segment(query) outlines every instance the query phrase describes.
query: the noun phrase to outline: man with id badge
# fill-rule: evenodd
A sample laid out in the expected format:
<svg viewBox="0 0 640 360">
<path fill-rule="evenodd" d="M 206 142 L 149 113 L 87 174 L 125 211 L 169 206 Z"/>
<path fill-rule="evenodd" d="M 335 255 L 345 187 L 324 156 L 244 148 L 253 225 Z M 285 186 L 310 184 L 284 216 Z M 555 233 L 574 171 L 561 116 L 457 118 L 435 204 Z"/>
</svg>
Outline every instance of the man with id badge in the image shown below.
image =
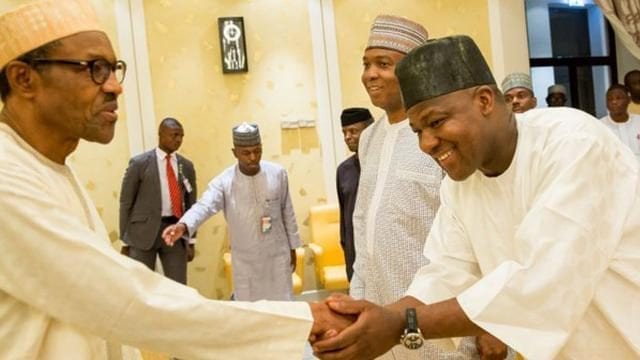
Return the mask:
<svg viewBox="0 0 640 360">
<path fill-rule="evenodd" d="M 202 196 L 177 223 L 165 229 L 162 236 L 168 245 L 172 245 L 183 236 L 193 234 L 202 223 L 222 210 L 228 225 L 230 238 L 234 292 L 234 299 L 239 301 L 272 300 L 292 300 L 292 283 L 291 274 L 295 269 L 295 248 L 302 245 L 289 192 L 288 177 L 285 169 L 277 164 L 261 160 L 262 152 L 261 140 L 258 125 L 243 123 L 233 128 L 233 153 L 238 162 L 225 170 L 211 181 Z"/>
<path fill-rule="evenodd" d="M 167 247 L 160 235 L 166 227 L 175 223 L 196 200 L 196 176 L 193 162 L 176 153 L 182 143 L 184 132 L 182 125 L 178 120 L 169 117 L 162 120 L 158 130 L 159 137 L 158 147 L 134 157 L 130 161 L 123 179 L 120 198 L 120 234 L 124 243 L 122 253 L 145 264 L 154 271 L 157 255 L 161 260 L 164 275 L 176 281 L 186 285 L 187 269 L 187 262 L 193 259 L 195 252 L 195 239 L 186 237 L 180 241 L 180 246 Z"/>
</svg>

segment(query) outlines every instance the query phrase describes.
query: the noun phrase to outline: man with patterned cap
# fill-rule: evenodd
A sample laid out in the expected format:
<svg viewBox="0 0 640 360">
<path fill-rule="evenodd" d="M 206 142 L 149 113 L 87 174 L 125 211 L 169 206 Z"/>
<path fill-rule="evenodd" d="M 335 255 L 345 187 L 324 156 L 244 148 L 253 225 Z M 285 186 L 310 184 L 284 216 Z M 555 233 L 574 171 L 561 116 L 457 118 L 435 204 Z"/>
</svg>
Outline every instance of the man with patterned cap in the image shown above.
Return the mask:
<svg viewBox="0 0 640 360">
<path fill-rule="evenodd" d="M 561 84 L 555 84 L 548 87 L 548 94 L 545 100 L 549 108 L 550 107 L 558 107 L 565 106 L 567 99 L 567 91 L 565 86 Z"/>
<path fill-rule="evenodd" d="M 163 236 L 168 244 L 172 244 L 186 234 L 193 234 L 202 223 L 222 210 L 227 221 L 230 238 L 234 299 L 243 301 L 270 300 L 292 300 L 292 273 L 295 269 L 296 263 L 295 248 L 302 246 L 290 195 L 286 170 L 280 165 L 262 160 L 262 145 L 258 126 L 244 122 L 232 129 L 234 147 L 232 152 L 238 163 L 229 167 L 211 181 L 203 195 L 183 216 L 178 223 L 165 229 Z"/>
<path fill-rule="evenodd" d="M 502 83 L 502 89 L 506 103 L 511 106 L 514 113 L 523 113 L 531 109 L 535 108 L 537 104 L 537 100 L 534 94 L 533 88 L 530 76 L 528 74 L 520 73 L 512 73 L 505 77 Z"/>
<path fill-rule="evenodd" d="M 340 164 L 337 169 L 336 180 L 337 190 L 340 212 L 340 242 L 344 253 L 347 276 L 350 282 L 353 274 L 353 265 L 356 256 L 353 238 L 353 225 L 352 218 L 355 205 L 360 175 L 360 163 L 358 155 L 358 147 L 360 135 L 364 129 L 373 123 L 373 117 L 369 110 L 365 108 L 349 108 L 342 110 L 341 119 L 342 131 L 345 143 L 350 151 L 355 153 Z"/>
<path fill-rule="evenodd" d="M 420 339 L 468 335 L 488 331 L 530 359 L 635 359 L 640 357 L 640 278 L 637 273 L 640 262 L 640 168 L 633 154 L 589 114 L 567 107 L 538 110 L 515 117 L 499 91 L 487 65 L 473 40 L 465 36 L 453 36 L 431 41 L 410 53 L 396 68 L 411 126 L 418 135 L 421 149 L 438 162 L 448 175 L 441 187 L 441 206 L 426 244 L 425 254 L 432 262 L 417 273 L 405 298 L 384 308 L 365 302 L 337 301 L 329 305 L 337 312 L 360 315 L 357 322 L 334 338 L 314 344 L 317 352 L 337 350 L 325 358 L 340 359 L 347 353 L 351 358 L 368 358 L 384 352 L 402 338 L 417 347 Z M 411 327 L 405 327 L 405 313 L 414 320 Z"/>
<path fill-rule="evenodd" d="M 403 104 L 398 81 L 394 71 L 396 64 L 404 58 L 409 51 L 427 41 L 427 30 L 421 25 L 407 18 L 389 15 L 379 15 L 373 22 L 363 58 L 362 82 L 373 104 L 385 111 L 384 116 L 369 127 L 361 135 L 359 149 L 361 172 L 355 208 L 353 215 L 354 238 L 356 254 L 350 286 L 350 295 L 357 299 L 365 299 L 378 304 L 388 304 L 401 298 L 406 291 L 416 271 L 429 262 L 421 253 L 439 204 L 439 187 L 443 174 L 437 163 L 420 152 L 415 134 L 411 130 Z M 430 342 L 420 351 L 420 358 L 436 358 L 455 355 L 455 345 L 447 339 Z M 398 346 L 385 355 L 389 358 L 405 358 L 409 355 L 404 347 Z M 476 352 L 472 339 L 466 339 L 462 351 Z"/>
<path fill-rule="evenodd" d="M 0 260 L 0 359 L 139 359 L 139 352 L 122 344 L 187 358 L 204 359 L 237 359 L 246 358 L 276 359 L 301 358 L 314 315 L 314 334 L 341 324 L 325 322 L 333 318 L 326 305 L 285 302 L 237 303 L 208 300 L 189 288 L 151 271 L 140 263 L 120 254 L 112 247 L 104 225 L 87 193 L 66 160 L 81 140 L 106 144 L 112 140 L 117 119 L 117 97 L 121 94 L 126 65 L 116 55 L 91 6 L 83 0 L 44 0 L 27 4 L 0 15 L 0 95 L 3 101 L 0 120 L 0 205 L 5 211 L 1 217 Z M 269 331 L 277 323 L 277 333 Z"/>
</svg>

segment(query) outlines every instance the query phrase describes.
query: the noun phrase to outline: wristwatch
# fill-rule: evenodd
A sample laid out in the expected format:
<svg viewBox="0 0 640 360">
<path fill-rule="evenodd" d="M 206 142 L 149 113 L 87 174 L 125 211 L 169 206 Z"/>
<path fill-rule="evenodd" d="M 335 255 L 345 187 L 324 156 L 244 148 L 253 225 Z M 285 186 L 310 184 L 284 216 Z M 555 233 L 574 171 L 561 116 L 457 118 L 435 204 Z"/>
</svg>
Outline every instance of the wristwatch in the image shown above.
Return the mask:
<svg viewBox="0 0 640 360">
<path fill-rule="evenodd" d="M 400 342 L 407 348 L 412 350 L 419 349 L 423 344 L 425 340 L 418 326 L 417 320 L 416 309 L 414 308 L 406 308 L 406 326 L 403 334 L 401 337 Z"/>
</svg>

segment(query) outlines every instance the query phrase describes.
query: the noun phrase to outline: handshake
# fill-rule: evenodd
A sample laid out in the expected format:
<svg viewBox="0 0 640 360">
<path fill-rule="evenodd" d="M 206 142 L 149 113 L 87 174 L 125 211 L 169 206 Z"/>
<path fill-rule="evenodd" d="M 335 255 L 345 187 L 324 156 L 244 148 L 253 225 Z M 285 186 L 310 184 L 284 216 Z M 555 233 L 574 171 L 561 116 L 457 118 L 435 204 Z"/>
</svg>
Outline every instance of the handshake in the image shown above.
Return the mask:
<svg viewBox="0 0 640 360">
<path fill-rule="evenodd" d="M 345 294 L 333 294 L 323 302 L 310 303 L 314 322 L 309 338 L 314 351 L 314 355 L 323 360 L 334 359 L 373 359 L 389 350 L 393 346 L 398 344 L 405 326 L 404 311 L 379 306 L 364 300 L 355 300 Z"/>
<path fill-rule="evenodd" d="M 508 356 L 513 357 L 505 344 L 470 321 L 463 312 L 455 298 L 431 305 L 425 305 L 415 298 L 407 296 L 390 305 L 380 306 L 364 300 L 355 300 L 345 294 L 333 294 L 323 302 L 310 304 L 314 322 L 309 338 L 315 355 L 323 360 L 361 359 L 374 359 L 399 344 L 407 326 L 406 309 L 414 308 L 428 315 L 420 327 L 429 329 L 424 338 L 444 338 L 464 336 L 475 336 L 475 347 L 479 358 L 483 360 L 502 360 Z"/>
</svg>

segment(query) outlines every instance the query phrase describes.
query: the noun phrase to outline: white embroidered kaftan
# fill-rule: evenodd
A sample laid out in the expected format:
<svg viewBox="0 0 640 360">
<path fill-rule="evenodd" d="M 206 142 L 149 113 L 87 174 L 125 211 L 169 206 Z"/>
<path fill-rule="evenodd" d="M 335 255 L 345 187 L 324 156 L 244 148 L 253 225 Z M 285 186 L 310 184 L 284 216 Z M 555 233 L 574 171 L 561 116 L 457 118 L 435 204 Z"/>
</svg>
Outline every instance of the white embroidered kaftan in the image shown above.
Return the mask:
<svg viewBox="0 0 640 360">
<path fill-rule="evenodd" d="M 465 181 L 455 182 L 446 177 L 441 189 L 442 204 L 425 247 L 425 255 L 432 263 L 422 268 L 407 293 L 428 304 L 456 297 L 468 317 L 475 323 L 530 359 L 637 359 L 640 355 L 640 214 L 639 169 L 637 159 L 596 119 L 574 108 L 529 110 L 518 118 L 518 141 L 515 155 L 509 168 L 498 177 L 488 178 L 478 171 Z"/>
<path fill-rule="evenodd" d="M 187 225 L 191 234 L 207 219 L 222 210 L 228 225 L 230 238 L 234 295 L 235 299 L 250 301 L 263 299 L 272 300 L 290 300 L 292 295 L 292 284 L 290 260 L 290 250 L 301 246 L 296 220 L 289 192 L 286 170 L 279 165 L 261 160 L 259 173 L 253 176 L 244 175 L 239 169 L 237 164 L 228 168 L 210 182 L 204 194 L 180 220 Z M 262 217 L 270 217 L 271 229 L 264 233 L 261 228 Z"/>
<path fill-rule="evenodd" d="M 636 157 L 640 162 L 640 115 L 634 114 L 629 114 L 629 119 L 623 123 L 618 123 L 612 120 L 608 115 L 600 119 L 623 143 L 629 147 L 636 156 Z"/>
</svg>

